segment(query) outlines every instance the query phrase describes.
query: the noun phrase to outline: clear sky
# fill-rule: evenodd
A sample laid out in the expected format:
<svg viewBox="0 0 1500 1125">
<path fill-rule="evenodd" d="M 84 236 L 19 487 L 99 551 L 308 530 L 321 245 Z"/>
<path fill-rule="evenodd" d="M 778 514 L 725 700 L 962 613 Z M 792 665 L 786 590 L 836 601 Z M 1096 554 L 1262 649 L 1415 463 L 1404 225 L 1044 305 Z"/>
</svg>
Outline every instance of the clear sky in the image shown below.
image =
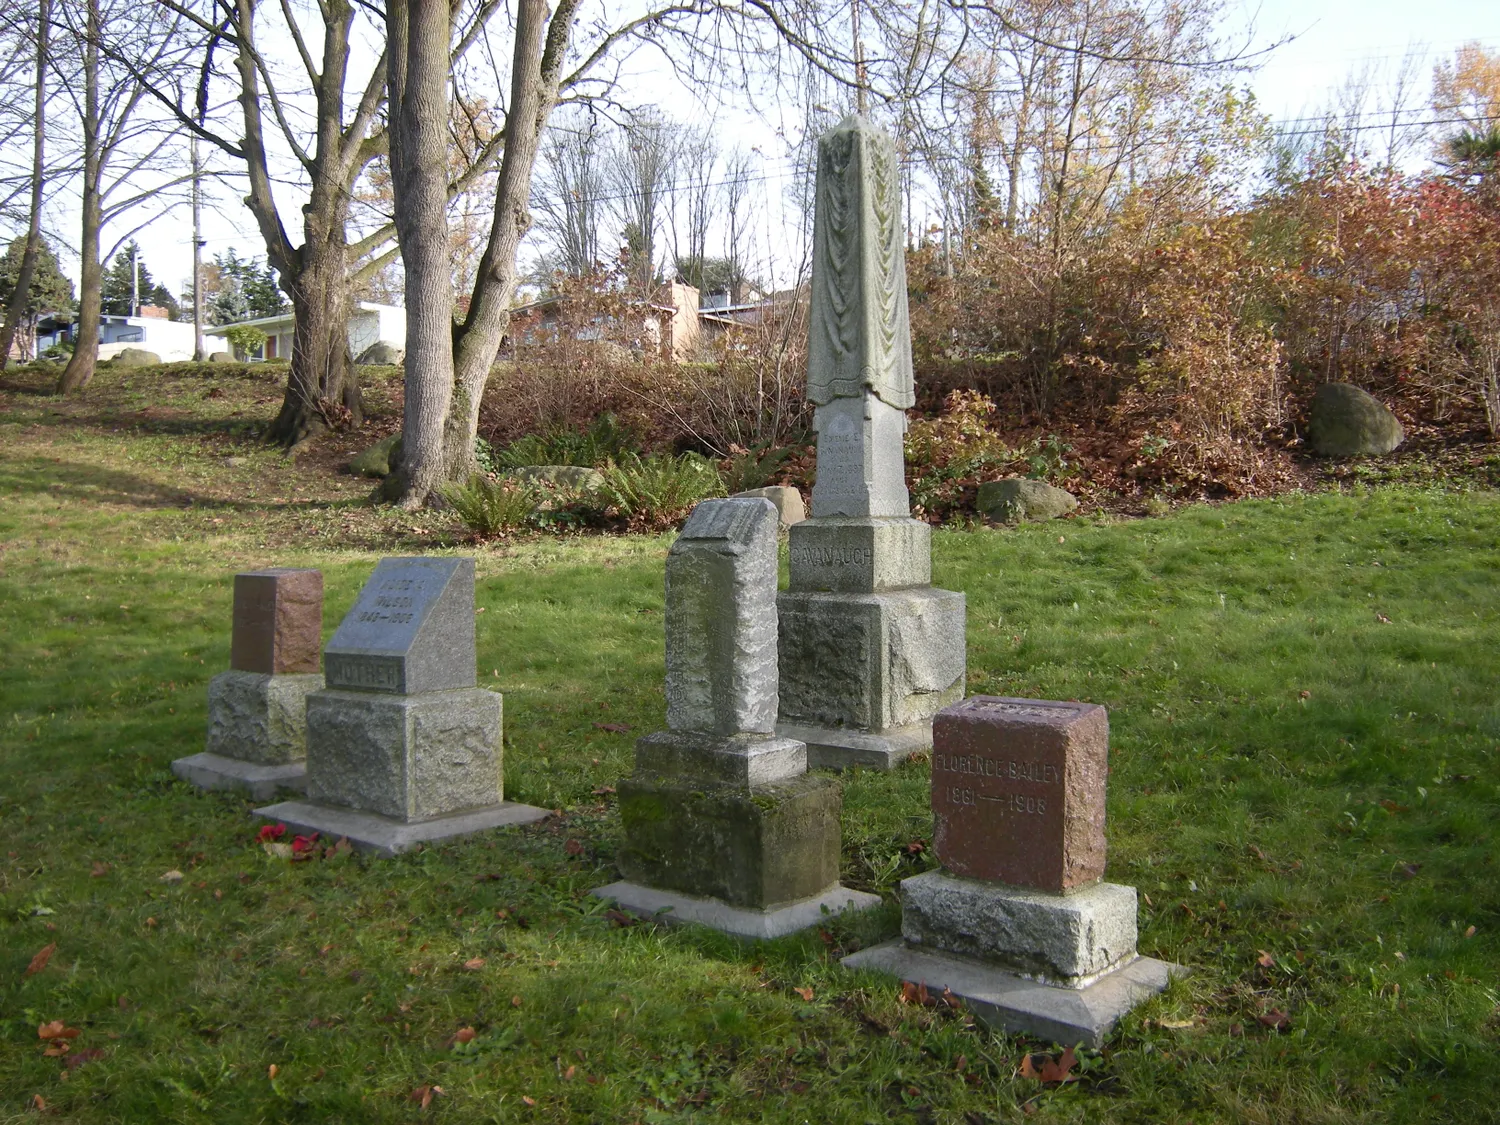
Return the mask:
<svg viewBox="0 0 1500 1125">
<path fill-rule="evenodd" d="M 1379 89 L 1389 84 L 1413 44 L 1427 51 L 1419 73 L 1417 106 L 1424 105 L 1433 63 L 1465 42 L 1476 39 L 1492 49 L 1500 49 L 1500 0 L 1266 0 L 1260 3 L 1230 0 L 1223 27 L 1226 42 L 1244 47 L 1252 23 L 1251 49 L 1265 47 L 1288 37 L 1290 41 L 1272 51 L 1247 80 L 1266 111 L 1279 122 L 1323 110 L 1350 76 L 1368 68 L 1370 81 Z M 156 279 L 178 292 L 191 272 L 191 219 L 185 208 L 139 235 L 146 262 Z M 233 245 L 242 256 L 264 255 L 252 220 L 230 190 L 220 189 L 218 211 L 205 215 L 206 260 Z M 785 174 L 784 160 L 768 168 L 767 189 L 778 192 Z M 76 278 L 77 262 L 64 260 L 64 265 Z M 65 232 L 71 231 L 74 222 L 67 216 Z"/>
</svg>

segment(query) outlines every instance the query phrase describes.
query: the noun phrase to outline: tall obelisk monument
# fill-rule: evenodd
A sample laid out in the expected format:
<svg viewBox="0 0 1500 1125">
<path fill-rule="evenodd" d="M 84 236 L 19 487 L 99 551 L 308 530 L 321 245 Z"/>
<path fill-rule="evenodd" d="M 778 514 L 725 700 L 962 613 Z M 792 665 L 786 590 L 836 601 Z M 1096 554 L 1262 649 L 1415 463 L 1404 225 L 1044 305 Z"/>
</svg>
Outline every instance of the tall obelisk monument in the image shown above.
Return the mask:
<svg viewBox="0 0 1500 1125">
<path fill-rule="evenodd" d="M 790 589 L 778 596 L 780 664 L 779 734 L 807 743 L 809 766 L 890 768 L 909 754 L 930 748 L 932 716 L 965 694 L 965 600 L 963 594 L 930 587 L 930 527 L 911 518 L 904 471 L 905 412 L 914 402 L 899 179 L 893 139 L 860 116 L 850 116 L 819 140 L 807 395 L 816 408 L 817 473 L 812 495 L 812 518 L 791 528 Z"/>
</svg>

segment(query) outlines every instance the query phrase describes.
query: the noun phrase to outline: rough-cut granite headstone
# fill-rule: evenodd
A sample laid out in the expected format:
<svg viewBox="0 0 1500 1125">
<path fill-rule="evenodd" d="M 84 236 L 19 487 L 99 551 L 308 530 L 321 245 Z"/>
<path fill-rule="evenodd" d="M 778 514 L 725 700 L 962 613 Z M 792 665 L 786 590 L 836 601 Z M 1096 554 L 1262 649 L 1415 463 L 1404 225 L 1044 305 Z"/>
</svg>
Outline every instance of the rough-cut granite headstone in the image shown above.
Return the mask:
<svg viewBox="0 0 1500 1125">
<path fill-rule="evenodd" d="M 735 497 L 763 498 L 772 502 L 777 509 L 780 526 L 785 529 L 802 522 L 807 518 L 806 509 L 801 492 L 794 486 L 774 485 L 734 493 Z"/>
<path fill-rule="evenodd" d="M 324 686 L 319 669 L 323 591 L 321 572 L 314 569 L 277 568 L 235 575 L 230 670 L 213 677 L 208 688 L 208 729 L 204 752 L 173 761 L 175 774 L 202 789 L 241 789 L 258 799 L 269 799 L 280 789 L 300 790 L 304 785 L 306 745 L 306 697 Z"/>
<path fill-rule="evenodd" d="M 627 879 L 594 892 L 648 916 L 671 906 L 673 921 L 696 921 L 745 936 L 772 937 L 811 925 L 825 911 L 866 904 L 869 898 L 838 886 L 840 789 L 835 779 L 806 775 L 806 746 L 774 733 L 777 711 L 777 511 L 768 499 L 750 497 L 708 501 L 697 506 L 669 553 L 666 569 L 666 687 L 668 730 L 646 736 L 637 742 L 634 774 L 617 786 L 625 838 L 618 862 Z"/>
<path fill-rule="evenodd" d="M 811 518 L 791 528 L 789 590 L 780 596 L 780 732 L 807 743 L 810 765 L 838 768 L 858 764 L 888 769 L 909 754 L 931 746 L 931 717 L 964 694 L 964 595 L 930 587 L 930 528 L 911 518 L 904 472 L 905 411 L 914 403 L 899 178 L 891 136 L 858 116 L 848 118 L 819 141 L 809 345 L 808 397 L 815 405 L 817 469 Z"/>
<path fill-rule="evenodd" d="M 387 853 L 401 851 L 417 843 L 540 818 L 544 810 L 502 802 L 502 696 L 475 686 L 474 560 L 447 558 L 382 559 L 323 653 L 327 687 L 307 700 L 307 802 L 288 802 L 258 812 L 308 830 L 349 837 L 355 844 Z"/>
<path fill-rule="evenodd" d="M 850 955 L 845 965 L 880 969 L 940 990 L 949 988 L 979 1017 L 1006 1030 L 1098 1046 L 1120 1015 L 1166 984 L 1177 968 L 1136 954 L 1136 889 L 1103 882 L 1108 734 L 1106 709 L 1097 705 L 980 696 L 946 708 L 935 720 L 931 800 L 934 816 L 934 848 L 943 867 L 902 881 L 902 940 Z"/>
</svg>

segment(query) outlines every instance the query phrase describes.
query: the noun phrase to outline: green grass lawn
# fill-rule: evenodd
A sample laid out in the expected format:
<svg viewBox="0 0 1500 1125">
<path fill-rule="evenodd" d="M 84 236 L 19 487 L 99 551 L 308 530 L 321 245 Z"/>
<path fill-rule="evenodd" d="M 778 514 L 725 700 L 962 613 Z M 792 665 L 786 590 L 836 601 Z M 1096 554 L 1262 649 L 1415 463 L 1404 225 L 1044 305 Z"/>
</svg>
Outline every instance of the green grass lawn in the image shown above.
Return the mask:
<svg viewBox="0 0 1500 1125">
<path fill-rule="evenodd" d="M 1193 974 L 1125 1020 L 1104 1051 L 1081 1053 L 1080 1081 L 1047 1087 L 1017 1073 L 1026 1052 L 1051 1047 L 989 1032 L 957 1012 L 902 1004 L 894 982 L 842 970 L 839 955 L 897 932 L 896 882 L 928 864 L 927 764 L 846 779 L 843 881 L 884 893 L 885 908 L 804 936 L 752 947 L 703 931 L 617 925 L 586 892 L 613 879 L 619 827 L 609 788 L 629 769 L 633 737 L 663 725 L 662 570 L 668 538 L 549 539 L 455 548 L 451 518 L 366 509 L 367 483 L 259 448 L 241 419 L 271 411 L 265 375 L 185 369 L 143 389 L 111 371 L 80 405 L 37 394 L 23 378 L 0 391 L 0 1121 L 159 1122 L 813 1121 L 1403 1122 L 1500 1120 L 1499 652 L 1500 495 L 1400 488 L 1183 509 L 1166 518 L 1129 522 L 1073 520 L 1015 530 L 937 533 L 934 581 L 968 593 L 970 691 L 1106 703 L 1112 719 L 1108 878 L 1141 889 L 1141 951 L 1188 965 Z M 454 549 L 477 557 L 480 682 L 506 694 L 506 796 L 560 810 L 548 823 L 383 861 L 341 854 L 293 865 L 264 853 L 246 801 L 192 791 L 169 774 L 169 760 L 202 749 L 207 679 L 227 666 L 233 571 L 272 563 L 323 568 L 330 634 L 380 555 Z M 48 1057 L 37 1027 L 58 1019 L 79 1032 L 64 1057 Z M 27 976 L 34 955 L 51 945 L 47 967 Z"/>
</svg>

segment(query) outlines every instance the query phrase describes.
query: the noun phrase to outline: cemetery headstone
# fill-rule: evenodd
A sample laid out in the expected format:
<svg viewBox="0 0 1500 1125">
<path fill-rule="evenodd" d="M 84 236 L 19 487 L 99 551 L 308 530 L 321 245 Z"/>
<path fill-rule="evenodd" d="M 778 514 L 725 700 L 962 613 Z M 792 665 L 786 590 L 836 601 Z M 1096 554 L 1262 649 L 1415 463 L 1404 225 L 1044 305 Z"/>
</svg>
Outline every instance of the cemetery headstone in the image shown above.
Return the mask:
<svg viewBox="0 0 1500 1125">
<path fill-rule="evenodd" d="M 891 768 L 909 754 L 930 748 L 932 715 L 963 696 L 965 668 L 965 595 L 930 586 L 930 527 L 911 517 L 904 472 L 905 411 L 915 403 L 907 304 L 900 185 L 893 140 L 862 117 L 852 116 L 820 139 L 817 177 L 807 396 L 815 406 L 817 465 L 811 517 L 790 529 L 790 589 L 780 595 L 780 732 L 807 744 L 810 766 Z"/>
<path fill-rule="evenodd" d="M 322 622 L 323 585 L 320 570 L 275 568 L 235 575 L 230 670 L 213 677 L 208 688 L 209 720 L 205 751 L 172 762 L 173 771 L 184 780 L 204 789 L 240 789 L 257 799 L 270 799 L 279 789 L 302 790 L 305 776 L 307 695 L 325 686 L 319 668 Z"/>
<path fill-rule="evenodd" d="M 839 886 L 841 789 L 836 778 L 808 775 L 805 745 L 777 734 L 777 510 L 769 499 L 748 497 L 706 501 L 695 509 L 669 553 L 666 569 L 666 689 L 668 730 L 638 740 L 633 775 L 618 784 L 618 797 L 625 838 L 618 862 L 626 879 L 593 892 L 638 913 L 668 921 L 697 922 L 746 937 L 776 937 L 815 923 L 829 912 L 875 904 L 879 898 Z"/>
<path fill-rule="evenodd" d="M 875 969 L 952 994 L 987 1024 L 1060 1042 L 1099 1046 L 1120 1016 L 1165 986 L 1178 967 L 1137 954 L 1136 889 L 1103 881 L 1106 848 L 1104 827 L 1108 742 L 1107 712 L 1098 705 L 978 696 L 946 708 L 935 720 L 932 776 L 933 842 L 941 867 L 902 881 L 902 939 L 845 957 L 848 967 Z"/>
<path fill-rule="evenodd" d="M 356 846 L 390 855 L 420 843 L 540 819 L 546 810 L 503 801 L 502 696 L 476 686 L 474 560 L 443 558 L 389 558 L 381 561 L 323 652 L 326 688 L 307 697 L 307 798 L 260 809 L 257 813 L 309 832 L 347 838 Z"/>
</svg>

